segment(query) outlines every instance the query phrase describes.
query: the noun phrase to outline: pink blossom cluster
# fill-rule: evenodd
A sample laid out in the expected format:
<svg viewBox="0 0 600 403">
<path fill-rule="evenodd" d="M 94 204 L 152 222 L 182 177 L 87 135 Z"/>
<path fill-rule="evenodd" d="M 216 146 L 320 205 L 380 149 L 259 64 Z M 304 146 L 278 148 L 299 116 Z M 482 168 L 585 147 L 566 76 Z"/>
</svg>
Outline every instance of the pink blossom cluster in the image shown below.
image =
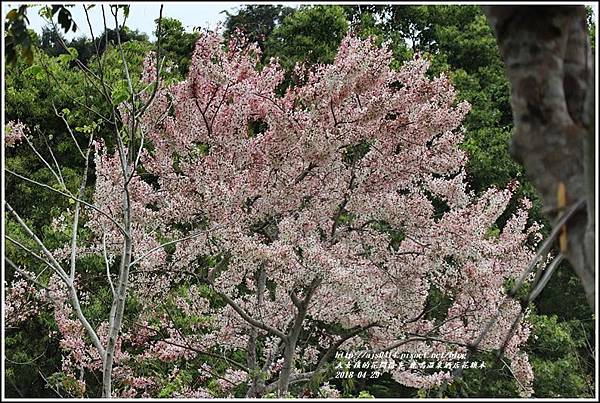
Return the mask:
<svg viewBox="0 0 600 403">
<path fill-rule="evenodd" d="M 239 370 L 235 370 L 228 368 L 222 377 L 219 378 L 218 382 L 219 386 L 222 390 L 226 392 L 239 385 L 246 381 L 248 375 L 246 372 Z"/>
<path fill-rule="evenodd" d="M 32 284 L 31 279 L 35 279 L 35 273 L 21 268 L 22 272 L 16 272 L 14 279 L 6 290 L 4 310 L 5 323 L 7 327 L 17 327 L 22 323 L 36 316 L 40 311 L 41 305 L 44 300 L 43 290 L 39 290 Z"/>
<path fill-rule="evenodd" d="M 28 136 L 30 131 L 28 127 L 23 123 L 17 120 L 18 121 L 8 121 L 4 129 L 4 139 L 6 147 L 13 147 L 22 141 L 24 137 Z"/>
<path fill-rule="evenodd" d="M 318 397 L 323 398 L 339 398 L 341 395 L 340 391 L 335 388 L 335 386 L 330 385 L 329 382 L 325 382 L 319 389 L 318 393 Z"/>
<path fill-rule="evenodd" d="M 418 55 L 398 70 L 391 69 L 391 50 L 350 35 L 343 40 L 334 63 L 307 70 L 299 83 L 278 94 L 285 74 L 275 59 L 258 68 L 259 47 L 237 38 L 224 46 L 218 34 L 204 33 L 197 42 L 185 81 L 160 88 L 140 126 L 151 146 L 140 161 L 151 183 L 135 175 L 130 183 L 135 258 L 142 258 L 131 272 L 131 292 L 141 300 L 146 310 L 144 319 L 159 318 L 168 337 L 158 340 L 146 332 L 122 338 L 145 351 L 135 359 L 177 362 L 199 358 L 188 346 L 221 354 L 247 349 L 253 333 L 265 347 L 260 350 L 260 362 L 270 362 L 269 375 L 275 380 L 283 362 L 277 339 L 263 328 L 288 330 L 299 312 L 290 294 L 309 301 L 303 327 L 312 345 L 304 350 L 306 360 L 295 359 L 294 371 L 314 367 L 328 346 L 353 329 L 365 327 L 365 331 L 340 343 L 342 352 L 358 348 L 391 350 L 398 353 L 464 351 L 458 344 L 476 340 L 485 323 L 497 313 L 506 294 L 504 283 L 519 275 L 533 254 L 529 238 L 539 239 L 537 225 L 527 226 L 529 203 L 526 199 L 497 236 L 491 231 L 513 196 L 516 184 L 506 189 L 491 188 L 479 197 L 468 190 L 465 173 L 467 156 L 459 146 L 464 135 L 460 125 L 471 106 L 457 100 L 448 77 L 427 78 L 428 61 Z M 121 217 L 123 177 L 118 155 L 109 153 L 101 142 L 97 142 L 95 202 L 108 216 Z M 172 319 L 153 311 L 168 295 L 168 290 L 182 282 L 208 282 L 215 293 L 228 296 L 230 303 L 214 306 L 193 286 L 174 301 L 181 314 L 204 319 L 188 329 L 179 329 Z M 526 321 L 521 321 L 507 349 L 524 395 L 532 394 L 532 368 L 521 348 L 530 333 Z M 57 315 L 64 341 L 76 362 L 90 361 L 81 330 L 70 321 L 66 308 L 57 304 Z M 86 225 L 100 239 L 105 239 L 110 260 L 119 256 L 123 238 L 112 221 L 92 211 Z M 407 386 L 430 388 L 450 379 L 449 373 L 393 369 L 390 375 Z M 500 310 L 500 319 L 484 340 L 483 349 L 499 348 L 519 307 L 510 303 Z M 246 372 L 231 368 L 216 378 L 224 394 L 249 379 Z M 427 319 L 428 298 L 435 292 L 447 298 L 451 305 L 441 319 Z M 154 68 L 151 55 L 144 66 L 144 80 L 151 81 Z M 204 388 L 180 392 L 189 396 L 209 395 Z M 333 397 L 340 393 L 325 383 L 321 393 Z M 144 377 L 127 394 L 151 384 Z M 157 248 L 163 241 L 183 239 L 167 248 Z M 96 242 L 89 251 L 102 254 L 102 243 Z M 265 326 L 253 325 L 239 311 Z M 206 259 L 214 261 L 207 270 Z"/>
</svg>

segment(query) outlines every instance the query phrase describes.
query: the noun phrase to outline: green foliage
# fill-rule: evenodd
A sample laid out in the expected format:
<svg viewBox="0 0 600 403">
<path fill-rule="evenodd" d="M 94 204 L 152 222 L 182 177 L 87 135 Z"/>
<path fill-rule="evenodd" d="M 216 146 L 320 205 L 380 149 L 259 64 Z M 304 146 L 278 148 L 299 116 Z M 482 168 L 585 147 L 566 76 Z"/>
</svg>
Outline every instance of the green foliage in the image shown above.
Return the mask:
<svg viewBox="0 0 600 403">
<path fill-rule="evenodd" d="M 357 380 L 356 389 L 350 392 L 347 397 L 369 398 L 368 394 L 377 398 L 395 398 L 404 397 L 411 398 L 420 397 L 418 389 L 407 387 L 396 382 L 388 373 L 384 373 L 378 379 L 363 379 Z M 335 382 L 330 381 L 330 383 L 336 385 L 338 390 L 340 388 L 338 380 L 336 378 Z M 323 382 L 327 381 L 326 378 Z"/>
<path fill-rule="evenodd" d="M 516 382 L 509 367 L 510 361 L 506 359 L 499 360 L 494 353 L 479 353 L 472 356 L 470 361 L 485 362 L 485 368 L 469 369 L 464 370 L 462 377 L 454 381 L 444 390 L 437 388 L 427 391 L 423 391 L 423 397 L 474 398 L 478 397 L 480 398 L 492 396 L 498 398 L 518 398 L 519 396 Z"/>
<path fill-rule="evenodd" d="M 44 71 L 42 67 L 38 65 L 33 65 L 23 71 L 23 74 L 32 76 L 33 77 L 37 80 L 41 80 L 45 78 L 46 76 Z"/>
<path fill-rule="evenodd" d="M 359 398 L 373 398 L 376 396 L 374 396 L 367 391 L 363 390 L 359 392 L 358 397 Z"/>
<path fill-rule="evenodd" d="M 17 59 L 17 53 L 20 49 L 20 54 L 27 64 L 31 64 L 33 60 L 32 41 L 32 35 L 27 29 L 27 25 L 30 21 L 27 17 L 27 5 L 22 5 L 18 8 L 12 9 L 6 14 L 4 30 L 5 32 L 5 58 L 8 63 L 14 64 Z"/>
<path fill-rule="evenodd" d="M 15 65 L 7 67 L 5 79 L 6 97 L 5 109 L 7 120 L 20 120 L 32 129 L 31 140 L 47 161 L 53 161 L 47 147 L 52 147 L 57 162 L 62 168 L 63 177 L 68 188 L 75 193 L 79 183 L 83 161 L 61 118 L 54 113 L 54 105 L 59 110 L 66 109 L 73 112 L 69 113 L 68 120 L 74 126 L 83 126 L 90 123 L 90 114 L 76 103 L 87 99 L 89 91 L 82 73 L 62 66 L 60 59 L 49 57 L 36 51 L 36 64 L 29 67 L 20 59 Z M 67 206 L 68 202 L 63 197 L 41 189 L 35 189 L 30 185 L 7 174 L 6 183 L 7 199 L 13 206 L 19 206 L 19 213 L 34 220 L 33 228 L 38 230 L 49 223 L 52 218 L 48 213 L 48 206 L 56 207 L 58 211 Z M 56 180 L 42 162 L 32 153 L 27 144 L 22 144 L 14 149 L 7 150 L 6 167 L 18 173 L 43 183 L 54 184 Z M 96 107 L 99 111 L 102 106 L 98 101 Z M 81 138 L 82 144 L 85 140 Z"/>
<path fill-rule="evenodd" d="M 5 105 L 6 120 L 19 120 L 31 128 L 30 141 L 47 161 L 54 161 L 48 149 L 52 149 L 66 186 L 71 192 L 78 193 L 84 162 L 74 142 L 78 141 L 81 147 L 85 146 L 89 135 L 93 132 L 97 138 L 103 138 L 109 147 L 114 143 L 114 131 L 96 113 L 109 117 L 111 107 L 73 61 L 82 53 L 80 49 L 69 44 L 67 51 L 46 53 L 34 43 L 32 47 L 32 64 L 20 57 L 7 66 L 5 77 L 6 100 Z M 57 330 L 53 315 L 44 313 L 33 320 L 28 321 L 18 328 L 7 330 L 6 339 L 10 344 L 10 355 L 16 364 L 7 365 L 7 395 L 16 397 L 56 397 L 57 393 L 76 396 L 82 395 L 71 379 L 60 373 L 61 357 L 57 338 L 48 334 Z M 60 248 L 69 242 L 72 229 L 68 224 L 72 218 L 72 211 L 65 213 L 74 201 L 6 174 L 5 190 L 7 199 L 50 250 Z M 112 297 L 105 280 L 103 259 L 98 256 L 87 256 L 77 260 L 77 272 L 84 290 L 90 297 L 82 307 L 93 326 L 97 326 L 108 317 Z M 6 150 L 6 168 L 57 189 L 62 188 L 53 175 L 25 143 Z M 129 40 L 123 46 L 134 84 L 139 86 L 143 59 L 152 46 L 148 42 Z M 108 86 L 113 87 L 122 82 L 123 73 L 122 57 L 111 44 L 101 56 L 107 73 L 104 77 Z M 7 242 L 6 254 L 15 264 L 43 273 L 38 279 L 42 284 L 48 282 L 50 270 L 40 267 L 38 262 L 11 243 Z M 8 215 L 5 222 L 6 233 L 34 251 L 39 249 Z M 132 315 L 139 311 L 139 302 L 129 297 L 125 307 Z M 51 221 L 63 215 L 67 224 L 64 229 L 56 230 L 52 228 Z M 87 66 L 97 74 L 99 67 L 95 50 Z M 98 380 L 92 378 L 87 381 L 90 396 L 98 387 Z M 79 239 L 86 239 L 90 234 L 82 224 L 79 228 Z M 90 197 L 94 181 L 93 174 L 86 190 L 86 198 Z M 52 382 L 52 388 L 47 386 L 40 373 Z M 10 270 L 6 276 L 9 283 L 15 275 Z M 76 140 L 71 136 L 63 118 L 67 121 Z M 92 49 L 95 45 L 89 40 L 85 45 Z"/>
<path fill-rule="evenodd" d="M 298 11 L 284 18 L 282 23 L 274 29 L 272 33 L 265 43 L 265 58 L 277 57 L 282 65 L 287 71 L 291 71 L 296 63 L 305 63 L 309 65 L 317 63 L 332 63 L 340 43 L 348 30 L 348 25 L 343 8 L 339 6 L 329 6 L 319 5 L 303 7 Z"/>
<path fill-rule="evenodd" d="M 426 319 L 433 320 L 436 324 L 440 323 L 442 319 L 447 317 L 447 312 L 451 305 L 452 305 L 453 301 L 450 297 L 446 295 L 440 290 L 434 287 L 432 287 L 429 291 L 426 302 L 425 311 L 426 312 L 425 317 Z"/>
<path fill-rule="evenodd" d="M 47 378 L 48 386 L 49 387 L 55 390 L 62 395 L 73 398 L 80 398 L 84 397 L 85 391 L 85 386 L 80 384 L 72 375 L 61 372 L 56 372 Z"/>
<path fill-rule="evenodd" d="M 49 398 L 56 396 L 53 392 L 45 387 L 44 383 L 40 382 L 40 374 L 52 374 L 61 364 L 61 356 L 57 339 L 50 336 L 50 332 L 57 330 L 52 314 L 43 311 L 42 314 L 21 324 L 17 328 L 6 327 L 4 335 L 5 345 L 5 377 L 6 397 L 25 397 L 32 396 Z"/>
<path fill-rule="evenodd" d="M 192 371 L 181 370 L 172 381 L 167 382 L 162 388 L 158 394 L 158 397 L 161 398 L 171 397 L 176 392 L 181 392 L 185 387 L 190 385 L 193 379 Z"/>
<path fill-rule="evenodd" d="M 155 22 L 157 27 L 154 33 L 160 40 L 161 53 L 165 58 L 179 74 L 179 78 L 184 78 L 187 73 L 193 50 L 196 42 L 199 36 L 198 32 L 189 33 L 185 32 L 184 28 L 181 22 L 175 19 L 163 17 L 161 23 L 159 36 L 158 29 L 158 18 Z"/>
<path fill-rule="evenodd" d="M 586 20 L 588 28 L 589 33 L 589 37 L 592 53 L 593 54 L 595 54 L 595 44 L 596 24 L 595 24 L 593 8 L 589 6 L 586 6 Z"/>
<path fill-rule="evenodd" d="M 535 374 L 534 385 L 535 395 L 540 397 L 559 398 L 569 397 L 573 398 L 590 397 L 594 392 L 594 376 L 593 372 L 594 364 L 593 353 L 591 349 L 592 340 L 587 340 L 587 331 L 579 320 L 560 322 L 556 315 L 546 316 L 533 314 L 530 318 L 533 328 L 533 333 L 529 343 L 532 352 L 531 361 Z M 582 357 L 582 351 L 590 356 L 586 359 Z"/>
<path fill-rule="evenodd" d="M 57 27 L 53 26 L 54 27 L 43 27 L 40 42 L 40 47 L 47 55 L 52 56 L 56 56 L 64 52 L 63 44 L 66 43 L 66 40 L 61 32 Z"/>
<path fill-rule="evenodd" d="M 265 49 L 265 41 L 276 27 L 280 25 L 285 18 L 293 14 L 294 9 L 290 7 L 278 5 L 242 5 L 234 15 L 225 10 L 226 17 L 224 37 L 229 38 L 233 36 L 237 30 L 244 34 L 250 42 L 258 44 L 261 50 Z"/>
</svg>

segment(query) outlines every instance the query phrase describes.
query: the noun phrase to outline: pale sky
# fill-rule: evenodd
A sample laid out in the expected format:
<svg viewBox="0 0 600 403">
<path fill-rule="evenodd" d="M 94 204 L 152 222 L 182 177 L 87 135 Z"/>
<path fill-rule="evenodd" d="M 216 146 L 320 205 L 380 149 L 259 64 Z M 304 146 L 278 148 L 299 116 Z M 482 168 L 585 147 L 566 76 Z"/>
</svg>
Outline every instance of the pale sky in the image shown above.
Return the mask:
<svg viewBox="0 0 600 403">
<path fill-rule="evenodd" d="M 164 2 L 163 16 L 180 20 L 187 31 L 191 31 L 195 27 L 215 29 L 218 23 L 225 21 L 225 14 L 221 13 L 224 9 L 232 13 L 241 6 L 253 2 L 169 2 Z M 160 2 L 137 2 L 131 3 L 129 17 L 126 24 L 129 28 L 145 33 L 153 40 L 154 21 L 159 15 Z M 79 28 L 76 33 L 70 32 L 65 36 L 68 40 L 83 34 L 89 37 L 89 30 L 82 3 L 78 3 L 70 9 L 75 22 Z M 31 6 L 27 14 L 31 26 L 36 32 L 41 33 L 42 27 L 47 23 L 37 14 L 40 8 L 39 4 L 51 4 L 51 2 L 44 3 L 33 3 L 39 6 Z M 95 35 L 103 31 L 102 15 L 100 6 L 97 2 L 95 7 L 89 10 L 93 30 Z M 3 17 L 9 10 L 18 6 L 20 2 L 9 2 L 2 5 Z M 282 4 L 296 8 L 304 2 L 273 1 L 269 4 Z M 107 24 L 110 28 L 114 28 L 114 21 L 106 2 L 105 8 L 107 16 Z M 592 7 L 596 18 L 598 14 L 598 3 L 594 2 L 584 3 Z"/>
<path fill-rule="evenodd" d="M 214 29 L 219 22 L 224 22 L 226 15 L 221 11 L 226 10 L 232 13 L 242 5 L 249 3 L 237 2 L 216 2 L 188 3 L 164 2 L 163 17 L 174 18 L 181 21 L 187 32 L 196 27 L 209 28 Z M 160 3 L 136 3 L 131 3 L 130 10 L 126 25 L 130 28 L 147 34 L 153 40 L 154 21 L 159 15 Z M 69 9 L 78 28 L 76 33 L 70 32 L 65 35 L 68 40 L 83 34 L 89 37 L 89 29 L 83 8 L 83 4 L 80 3 Z M 41 6 L 31 6 L 26 13 L 30 23 L 30 27 L 39 33 L 46 24 L 44 19 L 37 14 Z M 103 31 L 102 9 L 99 4 L 89 10 L 94 36 Z M 114 29 L 114 19 L 107 5 L 105 5 L 105 12 L 107 16 L 107 26 Z M 2 5 L 3 15 L 9 10 L 18 6 L 18 2 L 9 2 Z M 290 7 L 298 7 L 300 2 L 281 2 Z"/>
</svg>

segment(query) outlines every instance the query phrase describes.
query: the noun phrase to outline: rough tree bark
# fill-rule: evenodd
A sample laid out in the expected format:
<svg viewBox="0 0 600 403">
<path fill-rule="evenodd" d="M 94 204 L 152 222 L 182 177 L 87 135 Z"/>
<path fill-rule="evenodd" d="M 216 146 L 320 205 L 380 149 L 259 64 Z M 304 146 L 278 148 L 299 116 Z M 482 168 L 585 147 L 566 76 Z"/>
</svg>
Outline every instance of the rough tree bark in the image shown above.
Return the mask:
<svg viewBox="0 0 600 403">
<path fill-rule="evenodd" d="M 567 205 L 583 199 L 586 206 L 568 221 L 566 228 L 567 244 L 560 250 L 568 259 L 581 280 L 589 304 L 594 310 L 595 292 L 595 186 L 594 69 L 586 22 L 586 11 L 584 6 L 483 6 L 483 10 L 496 36 L 511 87 L 511 102 L 515 127 L 511 147 L 511 154 L 524 165 L 527 174 L 540 194 L 547 211 L 559 216 L 562 211 L 558 194 L 560 187 L 564 184 Z"/>
</svg>

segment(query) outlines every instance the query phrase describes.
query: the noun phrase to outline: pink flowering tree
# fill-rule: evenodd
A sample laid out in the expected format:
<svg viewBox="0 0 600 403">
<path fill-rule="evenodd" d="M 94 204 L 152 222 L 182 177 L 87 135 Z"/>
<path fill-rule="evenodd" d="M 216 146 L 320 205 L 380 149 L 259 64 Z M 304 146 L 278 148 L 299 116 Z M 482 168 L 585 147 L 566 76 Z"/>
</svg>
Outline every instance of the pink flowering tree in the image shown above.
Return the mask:
<svg viewBox="0 0 600 403">
<path fill-rule="evenodd" d="M 460 124 L 470 106 L 455 101 L 454 90 L 446 77 L 426 78 L 427 62 L 417 57 L 397 71 L 390 69 L 391 53 L 368 40 L 346 37 L 334 62 L 305 73 L 299 65 L 300 84 L 277 94 L 285 74 L 275 61 L 258 69 L 259 48 L 238 38 L 224 45 L 217 34 L 204 34 L 196 46 L 187 80 L 159 90 L 140 127 L 148 144 L 139 161 L 143 170 L 131 180 L 133 211 L 131 281 L 145 308 L 122 341 L 135 336 L 143 351 L 131 360 L 190 360 L 209 354 L 226 356 L 242 351 L 243 362 L 223 358 L 230 368 L 220 374 L 204 367 L 205 375 L 219 380 L 222 394 L 244 384 L 246 396 L 287 395 L 292 384 L 322 381 L 337 352 L 356 350 L 427 353 L 465 352 L 478 338 L 483 327 L 501 309 L 500 318 L 478 346 L 482 351 L 500 348 L 520 307 L 516 303 L 503 304 L 506 280 L 518 276 L 533 255 L 526 242 L 537 237 L 536 226 L 527 228 L 527 199 L 499 233 L 493 228 L 515 189 L 491 189 L 477 199 L 467 188 L 465 180 L 466 154 L 458 147 L 462 139 Z M 98 175 L 94 203 L 114 212 L 120 208 L 114 189 L 119 188 L 118 157 L 99 145 L 96 158 Z M 505 348 L 523 395 L 531 394 L 532 374 L 526 354 L 519 349 L 529 335 L 527 322 L 520 322 Z M 407 386 L 430 388 L 452 379 L 450 369 L 389 368 L 394 379 Z M 92 211 L 87 225 L 99 236 L 114 240 L 106 245 L 109 260 L 119 254 L 120 236 L 113 223 Z M 197 320 L 182 326 L 168 310 L 157 309 L 177 284 L 187 283 L 184 293 L 171 301 L 178 313 Z M 432 316 L 431 296 L 437 292 L 449 301 L 447 309 Z M 153 56 L 148 58 L 144 80 L 154 80 Z M 182 392 L 186 396 L 214 395 L 203 387 Z M 140 391 L 154 381 L 144 378 Z"/>
<path fill-rule="evenodd" d="M 99 346 L 107 336 L 114 353 L 113 383 L 117 396 L 154 396 L 163 378 L 140 370 L 147 362 L 198 362 L 198 377 L 171 396 L 206 397 L 243 393 L 249 397 L 303 395 L 320 385 L 321 397 L 339 395 L 328 379 L 341 352 L 439 354 L 504 349 L 522 395 L 532 394 L 532 371 L 522 347 L 530 332 L 525 318 L 510 326 L 522 310 L 517 302 L 506 302 L 506 282 L 520 275 L 539 237 L 537 225 L 527 226 L 529 202 L 525 199 L 499 232 L 495 224 L 511 199 L 516 183 L 505 189 L 490 189 L 478 198 L 467 188 L 461 123 L 470 105 L 456 102 L 454 90 L 447 77 L 427 78 L 428 62 L 418 56 L 396 71 L 390 68 L 391 50 L 351 36 L 343 40 L 334 63 L 307 70 L 297 65 L 298 83 L 281 94 L 284 73 L 275 60 L 259 68 L 259 48 L 239 37 L 224 45 L 217 34 L 205 33 L 196 44 L 187 78 L 178 84 L 157 86 L 156 94 L 139 96 L 147 105 L 141 114 L 132 113 L 134 103 L 126 101 L 119 105 L 124 127 L 131 127 L 140 139 L 135 150 L 110 151 L 101 141 L 94 141 L 96 178 L 93 208 L 85 211 L 85 224 L 94 236 L 79 246 L 79 254 L 98 254 L 106 259 L 108 286 L 120 302 L 122 286 L 143 306 L 118 332 L 110 321 L 96 330 Z M 69 295 L 57 287 L 53 301 L 65 353 L 65 368 L 106 369 L 106 359 L 91 349 L 80 320 L 66 302 Z M 428 389 L 453 380 L 452 368 L 415 368 L 391 365 L 380 369 L 405 386 Z M 157 80 L 156 55 L 147 57 L 142 80 L 149 84 Z M 498 318 L 480 341 L 481 332 L 494 316 Z M 168 379 L 177 379 L 179 368 L 175 365 Z M 121 267 L 117 278 L 110 271 L 115 265 Z M 123 158 L 131 169 L 123 176 Z M 124 184 L 127 191 L 127 203 L 122 202 Z"/>
</svg>

